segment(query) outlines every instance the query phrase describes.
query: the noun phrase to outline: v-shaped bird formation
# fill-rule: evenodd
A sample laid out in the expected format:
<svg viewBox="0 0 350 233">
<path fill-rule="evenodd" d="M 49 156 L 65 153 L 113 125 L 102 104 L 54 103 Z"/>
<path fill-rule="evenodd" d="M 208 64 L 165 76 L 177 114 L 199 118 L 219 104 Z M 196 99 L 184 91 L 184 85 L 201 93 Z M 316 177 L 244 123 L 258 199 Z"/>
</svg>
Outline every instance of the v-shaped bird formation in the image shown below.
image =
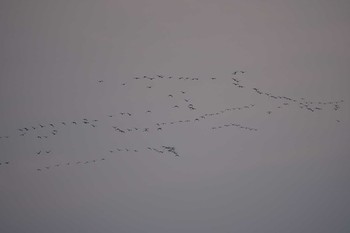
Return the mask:
<svg viewBox="0 0 350 233">
<path fill-rule="evenodd" d="M 165 136 L 171 134 L 173 129 L 183 129 L 179 126 L 187 126 L 183 128 L 195 127 L 200 124 L 213 134 L 222 130 L 231 130 L 254 134 L 260 127 L 256 125 L 249 125 L 249 122 L 241 122 L 234 117 L 242 112 L 247 115 L 254 110 L 254 116 L 271 116 L 277 111 L 288 108 L 310 112 L 310 114 L 319 114 L 325 111 L 340 111 L 344 100 L 319 101 L 313 101 L 302 98 L 286 96 L 265 91 L 261 88 L 252 86 L 241 80 L 248 72 L 241 70 L 237 70 L 227 77 L 222 78 L 213 76 L 206 78 L 157 74 L 153 75 L 143 75 L 132 77 L 129 81 L 120 83 L 121 91 L 125 88 L 141 89 L 145 92 L 157 95 L 161 94 L 160 98 L 166 103 L 160 106 L 147 107 L 136 109 L 132 112 L 128 110 L 118 109 L 111 110 L 109 114 L 105 115 L 98 114 L 91 118 L 74 119 L 55 121 L 48 119 L 32 124 L 19 126 L 11 133 L 0 133 L 0 145 L 14 140 L 18 137 L 37 142 L 29 152 L 37 161 L 48 156 L 53 157 L 60 153 L 60 148 L 52 148 L 56 140 L 61 140 L 75 131 L 90 134 L 112 133 L 116 140 L 127 136 L 131 141 L 131 137 L 144 137 Z M 43 172 L 65 167 L 75 168 L 85 165 L 90 166 L 99 163 L 116 156 L 132 156 L 132 154 L 142 154 L 146 156 L 150 153 L 160 154 L 164 157 L 172 156 L 181 158 L 186 156 L 174 145 L 151 146 L 151 145 L 145 148 L 138 146 L 131 148 L 127 146 L 109 147 L 93 159 L 85 159 L 64 161 L 59 163 L 37 166 L 36 171 Z M 233 91 L 237 89 L 250 93 L 254 96 L 258 96 L 260 100 L 273 104 L 275 107 L 260 106 L 255 103 L 240 104 L 240 100 L 232 100 L 232 104 L 223 107 L 219 106 L 208 106 L 216 111 L 208 111 L 202 106 L 207 106 L 211 103 L 202 103 L 197 91 L 192 91 L 192 87 L 200 84 L 213 85 L 219 82 Z M 177 90 L 173 90 L 165 94 L 159 91 L 165 85 L 181 87 Z M 0 161 L 0 169 L 9 167 L 17 162 L 13 161 Z M 99 86 L 110 85 L 107 80 L 97 80 L 95 84 Z M 338 119 L 334 120 L 338 123 L 342 122 Z M 224 98 L 223 103 L 228 102 Z M 220 119 L 226 122 L 220 123 Z M 142 98 L 139 103 L 142 105 Z M 226 121 L 229 117 L 230 122 Z"/>
</svg>

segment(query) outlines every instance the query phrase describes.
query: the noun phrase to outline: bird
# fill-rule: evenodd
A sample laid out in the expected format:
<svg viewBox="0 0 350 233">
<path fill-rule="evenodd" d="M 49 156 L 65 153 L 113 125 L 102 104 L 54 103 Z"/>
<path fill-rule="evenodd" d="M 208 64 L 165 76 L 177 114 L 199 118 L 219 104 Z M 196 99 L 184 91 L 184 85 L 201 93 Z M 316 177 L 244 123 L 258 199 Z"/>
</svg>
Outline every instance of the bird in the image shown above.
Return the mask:
<svg viewBox="0 0 350 233">
<path fill-rule="evenodd" d="M 152 88 L 152 86 L 147 86 L 147 88 Z"/>
<path fill-rule="evenodd" d="M 174 96 L 170 94 L 167 96 L 172 97 Z"/>
<path fill-rule="evenodd" d="M 125 133 L 125 131 L 118 128 L 115 130 L 117 130 L 122 133 Z"/>
<path fill-rule="evenodd" d="M 37 152 L 37 155 L 40 155 L 41 153 L 41 151 Z"/>
<path fill-rule="evenodd" d="M 177 105 L 173 106 L 173 108 L 180 108 L 178 107 L 180 106 Z"/>
<path fill-rule="evenodd" d="M 102 83 L 104 81 L 102 80 L 98 80 L 99 83 Z"/>
</svg>

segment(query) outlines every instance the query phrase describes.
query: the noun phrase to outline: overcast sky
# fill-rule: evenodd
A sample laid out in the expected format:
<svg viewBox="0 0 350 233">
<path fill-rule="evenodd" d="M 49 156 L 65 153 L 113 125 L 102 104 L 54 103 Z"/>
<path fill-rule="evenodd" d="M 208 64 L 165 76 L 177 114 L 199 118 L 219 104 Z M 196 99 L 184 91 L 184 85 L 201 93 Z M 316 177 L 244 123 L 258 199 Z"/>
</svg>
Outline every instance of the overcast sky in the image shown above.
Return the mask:
<svg viewBox="0 0 350 233">
<path fill-rule="evenodd" d="M 0 233 L 34 232 L 38 233 L 105 232 L 180 233 L 282 232 L 347 233 L 350 228 L 350 164 L 350 61 L 350 1 L 277 0 L 175 0 L 106 0 L 100 1 L 2 0 L 0 6 Z"/>
</svg>

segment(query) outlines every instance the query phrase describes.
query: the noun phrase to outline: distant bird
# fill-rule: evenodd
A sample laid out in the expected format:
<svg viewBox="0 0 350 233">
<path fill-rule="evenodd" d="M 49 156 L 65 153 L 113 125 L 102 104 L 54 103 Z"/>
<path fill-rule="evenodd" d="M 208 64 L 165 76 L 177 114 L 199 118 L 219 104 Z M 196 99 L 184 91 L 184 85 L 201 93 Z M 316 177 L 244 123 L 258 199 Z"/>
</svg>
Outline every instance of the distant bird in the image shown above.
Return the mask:
<svg viewBox="0 0 350 233">
<path fill-rule="evenodd" d="M 37 155 L 40 155 L 41 153 L 41 151 L 37 152 Z"/>
<path fill-rule="evenodd" d="M 121 84 L 124 86 L 127 84 L 125 83 Z"/>
<path fill-rule="evenodd" d="M 49 151 L 45 151 L 46 153 L 50 153 L 51 151 L 50 149 Z"/>
<path fill-rule="evenodd" d="M 147 88 L 152 88 L 152 86 L 147 86 Z"/>
<path fill-rule="evenodd" d="M 183 94 L 187 93 L 185 91 L 181 91 L 182 95 Z"/>
<path fill-rule="evenodd" d="M 116 130 L 122 133 L 125 133 L 125 131 L 118 128 Z"/>
<path fill-rule="evenodd" d="M 167 96 L 172 97 L 174 96 L 170 94 Z"/>
<path fill-rule="evenodd" d="M 180 106 L 177 105 L 173 106 L 173 108 L 180 108 L 178 107 Z"/>
<path fill-rule="evenodd" d="M 150 109 L 149 111 L 148 109 L 146 113 L 151 113 Z"/>
<path fill-rule="evenodd" d="M 212 80 L 216 80 L 216 78 L 211 78 Z"/>
<path fill-rule="evenodd" d="M 64 125 L 66 125 L 66 123 L 64 122 L 60 122 Z"/>
<path fill-rule="evenodd" d="M 102 80 L 98 80 L 99 83 L 102 83 L 104 81 Z"/>
<path fill-rule="evenodd" d="M 49 125 L 52 127 L 54 127 L 54 125 L 52 124 Z"/>
<path fill-rule="evenodd" d="M 130 113 L 126 113 L 130 116 L 133 114 Z"/>
</svg>

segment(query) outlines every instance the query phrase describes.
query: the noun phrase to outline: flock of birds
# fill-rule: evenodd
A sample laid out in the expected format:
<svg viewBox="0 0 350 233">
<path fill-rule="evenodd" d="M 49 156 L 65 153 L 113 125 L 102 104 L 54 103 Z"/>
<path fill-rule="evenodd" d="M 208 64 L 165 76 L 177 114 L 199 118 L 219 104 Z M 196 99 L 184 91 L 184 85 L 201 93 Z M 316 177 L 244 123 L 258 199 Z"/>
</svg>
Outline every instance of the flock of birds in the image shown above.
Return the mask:
<svg viewBox="0 0 350 233">
<path fill-rule="evenodd" d="M 0 142 L 4 142 L 16 136 L 33 138 L 45 143 L 45 140 L 50 141 L 55 140 L 56 135 L 67 133 L 79 128 L 86 127 L 93 129 L 102 126 L 109 128 L 119 135 L 126 135 L 134 133 L 148 134 L 154 132 L 163 132 L 167 126 L 176 126 L 180 124 L 190 124 L 195 123 L 237 111 L 247 111 L 257 106 L 253 104 L 234 107 L 230 106 L 214 112 L 209 113 L 201 112 L 191 99 L 190 91 L 179 90 L 171 93 L 167 93 L 167 99 L 181 98 L 184 104 L 183 106 L 178 103 L 169 105 L 169 109 L 182 109 L 183 107 L 191 112 L 194 117 L 169 121 L 152 122 L 147 125 L 135 125 L 127 127 L 123 124 L 118 125 L 114 123 L 120 123 L 126 117 L 132 120 L 136 117 L 145 118 L 146 115 L 152 114 L 152 110 L 149 109 L 144 112 L 134 113 L 124 111 L 103 116 L 93 119 L 84 118 L 82 119 L 73 119 L 69 121 L 47 122 L 43 122 L 32 125 L 23 126 L 17 129 L 17 134 L 11 135 L 0 135 Z M 247 72 L 240 70 L 232 73 L 232 76 L 230 80 L 233 87 L 248 90 L 255 94 L 265 97 L 278 103 L 277 109 L 288 107 L 294 105 L 299 107 L 300 109 L 312 112 L 321 111 L 330 106 L 333 111 L 339 111 L 340 107 L 344 100 L 323 102 L 321 101 L 310 101 L 303 98 L 298 99 L 263 91 L 259 88 L 253 87 L 242 83 L 241 78 Z M 176 80 L 194 82 L 204 81 L 202 79 L 190 77 L 179 77 L 161 75 L 134 77 L 133 80 L 147 80 L 144 83 L 147 89 L 153 88 L 156 80 Z M 42 172 L 55 168 L 77 166 L 92 164 L 104 161 L 108 158 L 106 155 L 98 158 L 88 160 L 68 161 L 51 165 L 46 165 L 35 170 Z M 163 145 L 160 147 L 147 147 L 146 151 L 162 154 L 169 154 L 175 157 L 181 157 L 174 146 Z M 225 128 L 236 128 L 248 131 L 257 131 L 257 128 L 243 125 L 239 123 L 229 123 L 208 127 L 209 130 L 217 130 Z M 140 153 L 144 149 L 117 148 L 109 150 L 109 155 L 113 155 L 123 153 Z M 32 152 L 35 157 L 47 156 L 52 156 L 56 153 L 50 148 L 39 148 Z M 0 161 L 0 166 L 2 167 L 10 165 L 10 161 Z M 105 80 L 98 80 L 97 83 L 102 86 Z M 129 85 L 129 82 L 125 82 L 120 85 L 123 87 Z M 212 76 L 208 81 L 215 81 L 218 79 Z M 271 115 L 273 110 L 267 110 L 266 114 Z M 118 118 L 116 122 L 108 119 L 115 119 Z"/>
</svg>

